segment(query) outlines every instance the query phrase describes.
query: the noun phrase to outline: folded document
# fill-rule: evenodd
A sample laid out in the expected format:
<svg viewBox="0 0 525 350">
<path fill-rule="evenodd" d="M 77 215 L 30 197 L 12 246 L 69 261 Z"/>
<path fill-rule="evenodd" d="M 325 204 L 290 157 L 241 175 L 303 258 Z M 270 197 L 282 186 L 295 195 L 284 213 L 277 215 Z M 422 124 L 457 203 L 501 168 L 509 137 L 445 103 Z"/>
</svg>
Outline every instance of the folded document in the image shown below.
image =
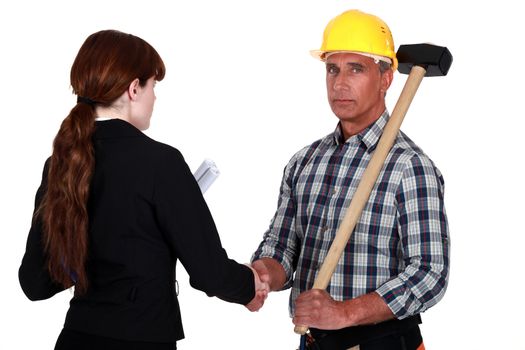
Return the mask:
<svg viewBox="0 0 525 350">
<path fill-rule="evenodd" d="M 195 172 L 194 176 L 200 188 L 202 193 L 204 194 L 208 188 L 209 188 L 219 175 L 220 173 L 216 165 L 213 161 L 209 159 L 205 159 L 203 162 Z"/>
</svg>

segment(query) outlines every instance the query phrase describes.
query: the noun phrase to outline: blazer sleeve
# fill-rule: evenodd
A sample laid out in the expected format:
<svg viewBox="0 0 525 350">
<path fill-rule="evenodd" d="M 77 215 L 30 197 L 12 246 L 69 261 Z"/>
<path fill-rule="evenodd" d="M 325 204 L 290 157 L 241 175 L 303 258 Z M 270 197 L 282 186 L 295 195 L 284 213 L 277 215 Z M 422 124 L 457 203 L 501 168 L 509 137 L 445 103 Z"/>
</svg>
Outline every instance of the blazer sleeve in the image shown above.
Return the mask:
<svg viewBox="0 0 525 350">
<path fill-rule="evenodd" d="M 47 182 L 47 174 L 49 159 L 45 164 L 41 183 L 37 191 L 35 201 L 35 206 L 32 223 L 27 239 L 26 248 L 19 271 L 19 281 L 22 289 L 27 297 L 33 301 L 47 299 L 60 292 L 66 289 L 53 281 L 48 272 L 46 265 L 46 259 L 44 251 L 42 225 L 41 220 L 35 216 L 36 211 L 40 204 L 44 193 Z"/>
<path fill-rule="evenodd" d="M 255 292 L 253 273 L 247 266 L 240 264 L 229 258 L 221 243 L 215 224 L 197 183 L 179 151 L 172 149 L 167 154 L 167 159 L 162 162 L 161 169 L 157 177 L 153 200 L 159 225 L 172 251 L 180 260 L 190 277 L 190 284 L 195 288 L 204 292 L 209 296 L 216 296 L 226 301 L 245 305 L 253 299 Z"/>
</svg>

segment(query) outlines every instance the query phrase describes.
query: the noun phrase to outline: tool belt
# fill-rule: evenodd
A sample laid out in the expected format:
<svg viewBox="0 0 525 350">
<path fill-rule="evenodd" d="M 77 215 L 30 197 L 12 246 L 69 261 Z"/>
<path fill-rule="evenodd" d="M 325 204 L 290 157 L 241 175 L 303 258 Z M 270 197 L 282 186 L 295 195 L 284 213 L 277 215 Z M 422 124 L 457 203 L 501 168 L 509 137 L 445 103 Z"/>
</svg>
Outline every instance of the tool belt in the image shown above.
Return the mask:
<svg viewBox="0 0 525 350">
<path fill-rule="evenodd" d="M 400 320 L 395 319 L 373 325 L 359 326 L 345 328 L 337 330 L 321 330 L 310 327 L 310 334 L 308 335 L 306 349 L 311 350 L 345 350 L 354 346 L 376 340 L 389 335 L 401 334 L 413 328 L 422 323 L 420 315 L 419 314 Z"/>
</svg>

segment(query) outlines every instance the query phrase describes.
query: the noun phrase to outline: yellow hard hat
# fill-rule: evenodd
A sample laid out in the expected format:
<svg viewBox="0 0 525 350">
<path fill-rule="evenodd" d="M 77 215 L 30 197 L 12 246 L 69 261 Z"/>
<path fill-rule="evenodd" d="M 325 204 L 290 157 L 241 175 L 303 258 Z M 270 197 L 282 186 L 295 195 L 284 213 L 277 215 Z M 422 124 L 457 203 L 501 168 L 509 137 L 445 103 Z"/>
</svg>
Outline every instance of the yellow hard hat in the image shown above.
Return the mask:
<svg viewBox="0 0 525 350">
<path fill-rule="evenodd" d="M 334 52 L 353 52 L 372 57 L 379 60 L 390 61 L 392 70 L 396 71 L 398 64 L 394 47 L 394 43 L 392 35 L 386 23 L 376 16 L 357 10 L 349 10 L 332 19 L 325 28 L 322 45 L 319 50 L 312 50 L 311 53 L 314 57 L 324 61 L 327 53 Z"/>
</svg>

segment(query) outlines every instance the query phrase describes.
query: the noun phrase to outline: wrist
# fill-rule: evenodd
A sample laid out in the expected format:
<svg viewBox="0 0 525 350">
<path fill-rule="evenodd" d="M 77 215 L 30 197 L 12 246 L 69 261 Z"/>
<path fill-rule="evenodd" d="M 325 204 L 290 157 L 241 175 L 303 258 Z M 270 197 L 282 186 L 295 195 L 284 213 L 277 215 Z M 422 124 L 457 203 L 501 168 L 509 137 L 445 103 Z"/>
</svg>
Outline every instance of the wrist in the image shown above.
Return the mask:
<svg viewBox="0 0 525 350">
<path fill-rule="evenodd" d="M 359 325 L 358 320 L 359 318 L 358 313 L 360 312 L 358 306 L 355 304 L 358 304 L 356 299 L 351 299 L 353 300 L 349 300 L 341 302 L 343 305 L 342 309 L 343 311 L 343 320 L 342 322 L 343 324 L 341 328 L 349 327 L 353 326 L 357 326 Z"/>
<path fill-rule="evenodd" d="M 366 294 L 351 300 L 345 301 L 345 316 L 347 327 L 352 326 L 366 325 L 379 323 L 396 317 L 394 315 L 380 296 L 377 293 L 373 292 L 372 293 Z"/>
</svg>

